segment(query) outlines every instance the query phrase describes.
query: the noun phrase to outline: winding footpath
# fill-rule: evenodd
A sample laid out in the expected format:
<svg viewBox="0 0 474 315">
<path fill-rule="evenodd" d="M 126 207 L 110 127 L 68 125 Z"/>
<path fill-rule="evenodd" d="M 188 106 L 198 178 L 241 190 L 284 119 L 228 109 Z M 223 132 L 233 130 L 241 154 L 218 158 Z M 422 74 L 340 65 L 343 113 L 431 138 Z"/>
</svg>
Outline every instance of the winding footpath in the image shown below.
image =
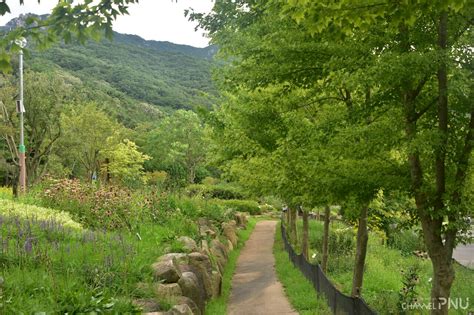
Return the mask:
<svg viewBox="0 0 474 315">
<path fill-rule="evenodd" d="M 277 279 L 274 266 L 275 262 L 272 252 L 277 221 L 262 221 L 257 223 L 255 229 L 242 250 L 237 262 L 236 270 L 232 280 L 232 289 L 228 309 L 228 314 L 233 315 L 261 315 L 286 314 L 290 315 L 299 314 L 292 309 L 284 292 L 282 285 Z"/>
</svg>

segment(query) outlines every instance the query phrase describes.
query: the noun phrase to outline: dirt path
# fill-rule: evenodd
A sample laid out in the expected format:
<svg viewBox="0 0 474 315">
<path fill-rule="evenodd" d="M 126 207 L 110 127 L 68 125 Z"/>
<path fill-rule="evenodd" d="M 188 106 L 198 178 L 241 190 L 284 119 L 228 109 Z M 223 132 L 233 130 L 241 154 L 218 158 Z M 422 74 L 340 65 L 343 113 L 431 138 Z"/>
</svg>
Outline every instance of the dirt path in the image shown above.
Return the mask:
<svg viewBox="0 0 474 315">
<path fill-rule="evenodd" d="M 286 297 L 280 282 L 278 282 L 274 268 L 274 258 L 272 252 L 277 221 L 262 221 L 257 223 L 255 229 L 242 250 L 237 262 L 237 267 L 232 282 L 232 290 L 228 307 L 228 314 L 233 315 L 262 315 L 285 314 L 298 314 L 291 307 Z"/>
</svg>

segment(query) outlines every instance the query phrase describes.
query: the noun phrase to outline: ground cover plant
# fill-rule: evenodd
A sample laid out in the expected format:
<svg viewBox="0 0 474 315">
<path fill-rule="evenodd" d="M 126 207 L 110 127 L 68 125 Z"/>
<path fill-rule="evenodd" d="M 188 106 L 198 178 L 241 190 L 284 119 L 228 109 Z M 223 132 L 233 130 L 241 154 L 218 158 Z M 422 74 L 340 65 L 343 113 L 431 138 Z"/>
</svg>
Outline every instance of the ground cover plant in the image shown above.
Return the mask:
<svg viewBox="0 0 474 315">
<path fill-rule="evenodd" d="M 7 191 L 2 190 L 0 198 L 0 264 L 1 270 L 0 313 L 35 313 L 39 312 L 54 313 L 115 313 L 138 312 L 139 308 L 133 304 L 134 300 L 152 297 L 153 293 L 140 283 L 152 283 L 153 277 L 150 265 L 160 256 L 168 252 L 183 252 L 182 244 L 177 241 L 178 236 L 187 235 L 199 242 L 197 218 L 206 217 L 217 223 L 228 220 L 234 212 L 204 199 L 186 197 L 153 191 L 140 190 L 135 191 L 114 187 L 100 187 L 71 180 L 45 182 L 17 200 L 13 200 Z M 163 307 L 171 306 L 163 302 Z"/>
<path fill-rule="evenodd" d="M 406 247 L 400 247 L 401 241 L 397 240 L 392 247 L 383 244 L 382 239 L 377 233 L 370 233 L 364 275 L 364 288 L 362 292 L 362 296 L 369 306 L 381 314 L 396 314 L 403 313 L 402 303 L 429 303 L 432 277 L 431 263 L 426 255 L 414 255 L 417 250 L 409 251 L 415 248 L 412 244 L 416 242 L 417 235 L 408 231 L 399 231 L 398 235 L 405 240 Z M 340 222 L 332 222 L 329 239 L 329 257 L 327 275 L 339 290 L 346 294 L 350 295 L 352 281 L 355 244 L 352 228 Z M 472 287 L 474 280 L 474 271 L 455 263 L 456 278 L 453 284 L 452 293 L 452 298 L 462 298 L 462 303 L 466 304 L 467 299 L 471 302 L 474 298 Z M 323 235 L 323 223 L 315 220 L 310 220 L 309 232 L 310 254 L 314 263 L 321 260 L 321 247 Z M 469 310 L 461 309 L 457 310 L 452 309 L 449 314 L 464 314 Z M 407 234 L 412 235 L 414 240 L 406 241 Z M 416 312 L 423 313 L 419 308 Z"/>
<path fill-rule="evenodd" d="M 275 259 L 275 267 L 278 278 L 284 287 L 287 296 L 291 304 L 299 314 L 306 315 L 315 314 L 319 314 L 323 315 L 328 314 L 332 314 L 325 299 L 318 297 L 312 285 L 299 270 L 294 267 L 288 258 L 288 254 L 284 248 L 283 241 L 281 237 L 281 228 L 278 224 L 276 232 L 273 252 Z"/>
</svg>

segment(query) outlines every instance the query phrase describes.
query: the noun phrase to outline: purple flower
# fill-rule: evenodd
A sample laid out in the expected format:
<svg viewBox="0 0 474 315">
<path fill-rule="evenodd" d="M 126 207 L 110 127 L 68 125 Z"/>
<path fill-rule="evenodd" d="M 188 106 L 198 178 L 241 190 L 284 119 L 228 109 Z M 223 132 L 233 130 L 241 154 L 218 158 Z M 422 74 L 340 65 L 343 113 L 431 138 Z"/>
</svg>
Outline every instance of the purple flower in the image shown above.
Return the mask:
<svg viewBox="0 0 474 315">
<path fill-rule="evenodd" d="M 30 253 L 32 252 L 32 248 L 33 246 L 32 242 L 33 238 L 27 238 L 24 244 L 24 248 L 25 252 L 29 254 Z"/>
</svg>

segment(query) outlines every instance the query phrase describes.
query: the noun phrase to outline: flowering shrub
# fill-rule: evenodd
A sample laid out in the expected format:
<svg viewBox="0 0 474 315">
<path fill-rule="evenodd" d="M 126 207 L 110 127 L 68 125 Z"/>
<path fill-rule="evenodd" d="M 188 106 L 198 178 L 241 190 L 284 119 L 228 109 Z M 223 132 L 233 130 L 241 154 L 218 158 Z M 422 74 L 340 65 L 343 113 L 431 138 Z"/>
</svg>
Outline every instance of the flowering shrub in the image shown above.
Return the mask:
<svg viewBox="0 0 474 315">
<path fill-rule="evenodd" d="M 132 192 L 127 189 L 110 186 L 98 188 L 91 184 L 86 184 L 82 183 L 78 180 L 63 179 L 61 180 L 52 180 L 40 194 L 41 200 L 49 206 L 55 208 L 67 210 L 77 220 L 90 228 L 98 228 L 110 230 L 126 227 L 130 229 L 137 223 L 141 216 L 142 203 L 132 196 Z"/>
</svg>

